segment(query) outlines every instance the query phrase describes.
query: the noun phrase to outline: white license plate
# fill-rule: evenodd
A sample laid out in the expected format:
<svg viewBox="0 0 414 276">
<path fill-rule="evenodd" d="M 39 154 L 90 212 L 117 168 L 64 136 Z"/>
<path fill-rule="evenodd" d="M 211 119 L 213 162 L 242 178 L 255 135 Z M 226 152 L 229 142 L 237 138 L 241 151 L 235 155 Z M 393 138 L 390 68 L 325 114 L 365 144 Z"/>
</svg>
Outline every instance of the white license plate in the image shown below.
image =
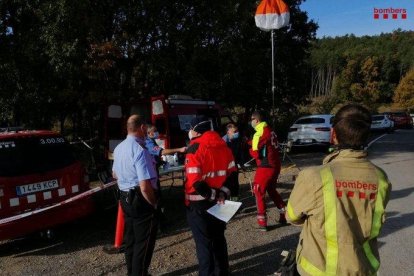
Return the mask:
<svg viewBox="0 0 414 276">
<path fill-rule="evenodd" d="M 304 143 L 312 143 L 312 139 L 302 139 L 301 142 Z"/>
<path fill-rule="evenodd" d="M 16 192 L 18 196 L 35 193 L 41 191 L 49 190 L 58 188 L 59 184 L 57 179 L 52 179 L 54 180 L 43 181 L 41 182 L 24 185 L 18 186 L 16 188 Z"/>
</svg>

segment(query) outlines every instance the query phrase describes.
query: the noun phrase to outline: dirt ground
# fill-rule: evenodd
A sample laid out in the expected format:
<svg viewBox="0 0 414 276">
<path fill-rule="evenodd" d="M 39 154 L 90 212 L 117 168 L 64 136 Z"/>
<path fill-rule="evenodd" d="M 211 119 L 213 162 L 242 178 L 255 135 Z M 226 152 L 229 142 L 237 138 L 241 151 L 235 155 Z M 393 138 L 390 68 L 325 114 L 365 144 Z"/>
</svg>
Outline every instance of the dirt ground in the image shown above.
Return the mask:
<svg viewBox="0 0 414 276">
<path fill-rule="evenodd" d="M 103 247 L 113 244 L 116 216 L 116 204 L 114 200 L 113 191 L 105 191 L 97 197 L 100 209 L 91 216 L 59 227 L 54 230 L 54 238 L 49 240 L 37 234 L 17 240 L 0 242 L 0 275 L 126 275 L 126 268 L 123 254 L 108 254 L 103 251 Z M 264 233 L 256 230 L 256 210 L 254 197 L 251 195 L 249 182 L 254 172 L 240 173 L 242 210 L 228 224 L 226 234 L 232 275 L 272 275 L 277 269 L 281 259 L 280 254 L 282 250 L 296 248 L 300 228 L 289 225 L 283 227 L 277 223 L 278 213 L 273 203 L 268 202 L 268 213 L 270 230 Z M 163 196 L 165 200 L 166 229 L 163 233 L 159 233 L 150 270 L 151 275 L 197 275 L 197 266 L 195 246 L 185 218 L 182 183 L 176 180 L 174 184 L 170 189 L 171 182 L 163 181 Z M 278 190 L 284 199 L 287 199 L 293 186 L 294 178 L 300 168 L 321 163 L 323 153 L 317 151 L 310 153 L 292 155 L 297 167 L 293 167 L 287 158 L 279 180 Z"/>
</svg>

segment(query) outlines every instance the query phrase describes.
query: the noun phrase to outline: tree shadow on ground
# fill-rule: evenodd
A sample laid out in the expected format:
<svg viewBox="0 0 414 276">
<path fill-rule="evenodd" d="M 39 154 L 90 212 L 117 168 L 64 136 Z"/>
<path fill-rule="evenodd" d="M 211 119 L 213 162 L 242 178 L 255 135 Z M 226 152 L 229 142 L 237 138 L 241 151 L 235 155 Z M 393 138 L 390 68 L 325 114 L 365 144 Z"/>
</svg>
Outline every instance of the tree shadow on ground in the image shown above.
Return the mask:
<svg viewBox="0 0 414 276">
<path fill-rule="evenodd" d="M 409 187 L 411 188 L 407 188 L 399 190 L 392 190 L 390 195 L 390 199 L 393 200 L 394 200 L 410 196 L 414 191 L 414 187 Z"/>
<path fill-rule="evenodd" d="M 381 238 L 382 238 L 399 231 L 413 226 L 414 224 L 414 212 L 409 213 L 405 214 L 401 214 L 398 212 L 387 212 L 386 215 L 386 220 L 381 230 L 380 237 Z"/>
</svg>

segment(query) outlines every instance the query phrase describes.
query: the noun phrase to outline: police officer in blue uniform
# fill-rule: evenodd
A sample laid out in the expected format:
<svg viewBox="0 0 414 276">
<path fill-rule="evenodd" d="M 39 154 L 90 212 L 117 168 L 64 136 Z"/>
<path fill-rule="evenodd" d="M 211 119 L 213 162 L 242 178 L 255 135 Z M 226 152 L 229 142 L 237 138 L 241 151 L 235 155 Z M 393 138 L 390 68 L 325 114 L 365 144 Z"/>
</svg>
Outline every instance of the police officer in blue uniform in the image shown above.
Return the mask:
<svg viewBox="0 0 414 276">
<path fill-rule="evenodd" d="M 157 190 L 157 175 L 154 159 L 145 147 L 146 125 L 139 115 L 132 115 L 127 122 L 127 130 L 128 134 L 125 140 L 118 145 L 114 151 L 113 176 L 117 179 L 120 192 L 120 199 L 125 221 L 125 230 L 124 234 L 125 248 L 125 253 L 128 275 L 148 275 L 148 270 L 154 249 L 158 224 L 158 216 L 156 211 L 158 199 Z"/>
</svg>

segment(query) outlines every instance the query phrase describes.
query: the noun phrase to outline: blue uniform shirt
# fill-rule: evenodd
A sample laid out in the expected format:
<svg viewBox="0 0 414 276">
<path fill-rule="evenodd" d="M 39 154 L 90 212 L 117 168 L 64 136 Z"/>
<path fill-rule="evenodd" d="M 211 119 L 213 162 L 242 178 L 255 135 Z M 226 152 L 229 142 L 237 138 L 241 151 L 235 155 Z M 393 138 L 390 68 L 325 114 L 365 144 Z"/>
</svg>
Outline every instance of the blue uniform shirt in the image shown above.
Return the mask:
<svg viewBox="0 0 414 276">
<path fill-rule="evenodd" d="M 158 146 L 154 139 L 149 137 L 148 136 L 145 140 L 145 143 L 146 147 L 151 155 L 156 156 L 160 156 L 160 154 L 162 150 L 162 148 Z"/>
<path fill-rule="evenodd" d="M 114 151 L 114 157 L 113 170 L 117 177 L 119 189 L 122 191 L 127 191 L 139 185 L 139 181 L 145 180 L 149 179 L 153 188 L 157 190 L 157 175 L 155 167 L 155 160 L 146 149 L 144 145 L 144 140 L 128 134 L 128 137 L 117 146 Z"/>
</svg>

